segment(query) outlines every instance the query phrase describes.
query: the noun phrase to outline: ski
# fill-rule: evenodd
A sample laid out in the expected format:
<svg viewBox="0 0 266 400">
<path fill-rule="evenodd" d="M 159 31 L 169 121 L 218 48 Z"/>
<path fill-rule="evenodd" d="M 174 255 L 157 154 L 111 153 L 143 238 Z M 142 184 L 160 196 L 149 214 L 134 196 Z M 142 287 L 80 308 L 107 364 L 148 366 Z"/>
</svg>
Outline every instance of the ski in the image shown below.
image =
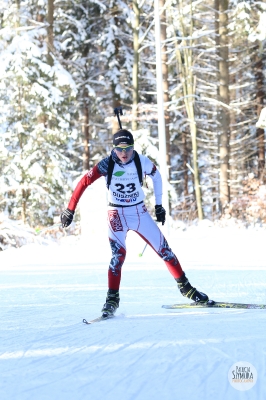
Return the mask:
<svg viewBox="0 0 266 400">
<path fill-rule="evenodd" d="M 178 309 L 197 308 L 219 308 L 240 309 L 266 309 L 266 304 L 246 304 L 240 303 L 222 302 L 218 302 L 211 300 L 210 300 L 206 303 L 197 303 L 197 302 L 186 304 L 181 304 L 165 305 L 161 306 L 166 309 Z"/>
<path fill-rule="evenodd" d="M 113 318 L 114 316 L 115 315 L 110 315 L 106 317 L 102 316 L 99 317 L 92 320 L 88 321 L 85 319 L 83 319 L 83 323 L 87 324 L 91 324 L 102 321 Z"/>
</svg>

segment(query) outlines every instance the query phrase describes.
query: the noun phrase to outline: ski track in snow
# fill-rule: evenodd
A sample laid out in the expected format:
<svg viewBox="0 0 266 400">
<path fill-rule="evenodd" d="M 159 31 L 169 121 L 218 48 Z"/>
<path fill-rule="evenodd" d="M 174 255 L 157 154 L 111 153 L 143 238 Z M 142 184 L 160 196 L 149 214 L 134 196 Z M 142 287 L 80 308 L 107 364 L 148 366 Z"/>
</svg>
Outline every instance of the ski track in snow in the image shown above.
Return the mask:
<svg viewBox="0 0 266 400">
<path fill-rule="evenodd" d="M 218 309 L 164 310 L 160 305 L 185 302 L 166 268 L 151 256 L 152 267 L 144 260 L 133 259 L 124 265 L 121 288 L 121 302 L 115 318 L 90 325 L 82 324 L 82 318 L 92 319 L 98 316 L 106 295 L 107 273 L 107 264 L 90 261 L 85 265 L 82 254 L 75 265 L 62 261 L 55 267 L 54 258 L 49 262 L 49 253 L 41 258 L 42 263 L 36 264 L 29 252 L 30 266 L 24 267 L 27 254 L 26 249 L 9 253 L 9 261 L 18 254 L 22 254 L 21 258 L 8 267 L 4 266 L 5 255 L 0 254 L 0 302 L 1 306 L 0 351 L 0 400 L 7 400 L 104 399 L 141 400 L 164 400 L 201 398 L 207 400 L 266 400 L 266 340 L 266 310 L 236 310 Z M 192 266 L 196 265 L 196 258 L 189 251 L 191 244 L 186 238 L 181 243 L 184 268 L 192 284 L 215 300 L 260 303 L 266 303 L 266 269 L 262 262 L 264 255 L 258 251 L 258 237 L 250 236 L 246 242 L 240 234 L 239 247 L 246 249 L 239 253 L 236 269 L 230 269 L 231 261 L 226 263 L 224 270 L 215 266 L 211 269 L 212 253 L 199 255 L 198 268 L 186 270 L 185 264 Z M 229 368 L 237 361 L 246 361 L 257 367 L 258 381 L 253 388 L 245 392 L 238 391 L 229 384 L 227 376 Z M 257 252 L 255 262 L 252 253 L 247 260 L 247 244 Z M 209 266 L 202 270 L 206 259 Z M 146 257 L 153 253 L 146 252 Z"/>
</svg>

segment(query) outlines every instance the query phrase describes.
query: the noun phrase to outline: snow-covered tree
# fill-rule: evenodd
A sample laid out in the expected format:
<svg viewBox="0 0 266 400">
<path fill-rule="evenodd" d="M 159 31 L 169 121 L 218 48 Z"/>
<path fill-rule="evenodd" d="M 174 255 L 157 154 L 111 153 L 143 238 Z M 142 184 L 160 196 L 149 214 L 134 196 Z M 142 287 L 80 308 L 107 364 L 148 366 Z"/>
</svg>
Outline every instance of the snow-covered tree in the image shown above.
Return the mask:
<svg viewBox="0 0 266 400">
<path fill-rule="evenodd" d="M 0 42 L 1 49 L 0 56 L 1 80 L 0 93 L 1 109 L 0 113 L 1 123 L 1 134 L 0 138 L 3 162 L 1 170 L 1 204 L 12 218 L 19 218 L 31 224 L 51 222 L 55 211 L 62 207 L 61 203 L 64 197 L 69 160 L 66 156 L 66 145 L 71 133 L 71 119 L 68 109 L 69 99 L 75 95 L 75 84 L 71 76 L 54 56 L 52 66 L 47 61 L 47 41 L 43 40 L 47 37 L 47 23 L 38 21 L 40 1 L 15 2 L 7 1 L 1 1 L 2 17 L 1 21 Z"/>
<path fill-rule="evenodd" d="M 157 146 L 157 134 L 156 67 L 154 33 L 154 0 L 90 0 L 0 0 L 0 105 L 0 210 L 5 210 L 10 217 L 28 222 L 32 225 L 52 223 L 52 216 L 65 206 L 68 188 L 73 176 L 77 176 L 109 153 L 112 146 L 112 133 L 119 128 L 112 109 L 122 104 L 125 114 L 122 118 L 122 126 L 130 130 L 132 125 L 138 139 L 148 137 L 152 147 Z M 262 182 L 265 178 L 265 131 L 255 126 L 258 114 L 265 101 L 265 4 L 254 0 L 244 1 L 228 0 L 228 11 L 222 12 L 220 5 L 227 4 L 227 0 L 189 1 L 161 1 L 161 14 L 163 66 L 167 69 L 164 78 L 170 163 L 170 181 L 174 186 L 179 202 L 174 211 L 176 216 L 197 217 L 202 204 L 204 215 L 210 218 L 217 218 L 222 210 L 219 204 L 221 189 L 219 172 L 222 168 L 221 141 L 222 135 L 228 141 L 222 141 L 228 153 L 223 181 L 230 189 L 231 200 L 243 194 L 243 182 L 250 172 Z M 226 85 L 231 97 L 221 96 L 222 65 L 228 71 Z M 229 18 L 224 23 L 218 19 L 223 13 Z M 226 56 L 221 50 L 228 50 L 228 61 Z"/>
</svg>

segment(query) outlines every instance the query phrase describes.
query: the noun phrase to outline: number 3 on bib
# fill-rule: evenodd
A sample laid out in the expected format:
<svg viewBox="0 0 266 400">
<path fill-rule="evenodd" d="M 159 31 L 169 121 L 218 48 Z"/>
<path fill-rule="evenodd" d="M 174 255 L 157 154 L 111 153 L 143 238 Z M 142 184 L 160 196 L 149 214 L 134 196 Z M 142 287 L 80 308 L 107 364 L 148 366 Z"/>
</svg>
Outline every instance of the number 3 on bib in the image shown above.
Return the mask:
<svg viewBox="0 0 266 400">
<path fill-rule="evenodd" d="M 125 186 L 125 185 L 118 183 L 114 185 L 117 187 L 117 191 L 123 194 L 129 193 L 133 193 L 136 189 L 136 187 L 135 183 L 130 183 Z M 125 188 L 129 188 L 129 190 L 125 190 Z"/>
</svg>

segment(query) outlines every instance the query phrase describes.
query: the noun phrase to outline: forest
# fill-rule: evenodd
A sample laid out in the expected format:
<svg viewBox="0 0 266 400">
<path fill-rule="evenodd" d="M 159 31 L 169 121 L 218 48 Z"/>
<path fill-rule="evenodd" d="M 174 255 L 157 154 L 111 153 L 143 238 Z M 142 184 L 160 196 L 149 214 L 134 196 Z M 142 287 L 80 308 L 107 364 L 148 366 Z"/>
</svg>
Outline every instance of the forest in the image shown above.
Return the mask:
<svg viewBox="0 0 266 400">
<path fill-rule="evenodd" d="M 139 149 L 157 164 L 158 134 L 158 109 L 157 105 L 154 0 L 94 0 L 0 0 L 0 105 L 0 212 L 9 220 L 18 221 L 31 227 L 44 227 L 52 225 L 65 207 L 73 188 L 73 182 L 108 154 L 112 148 L 112 135 L 119 129 L 113 110 L 121 105 L 125 113 L 121 118 L 123 127 L 133 132 Z M 266 36 L 266 3 L 262 1 L 218 0 L 155 0 L 159 2 L 161 42 L 161 59 L 166 150 L 165 156 L 168 173 L 169 210 L 174 220 L 190 221 L 208 219 L 212 221 L 233 219 L 242 221 L 246 224 L 265 224 L 266 217 L 265 130 L 255 125 L 262 110 L 265 106 Z"/>
</svg>

